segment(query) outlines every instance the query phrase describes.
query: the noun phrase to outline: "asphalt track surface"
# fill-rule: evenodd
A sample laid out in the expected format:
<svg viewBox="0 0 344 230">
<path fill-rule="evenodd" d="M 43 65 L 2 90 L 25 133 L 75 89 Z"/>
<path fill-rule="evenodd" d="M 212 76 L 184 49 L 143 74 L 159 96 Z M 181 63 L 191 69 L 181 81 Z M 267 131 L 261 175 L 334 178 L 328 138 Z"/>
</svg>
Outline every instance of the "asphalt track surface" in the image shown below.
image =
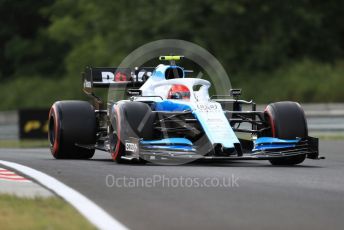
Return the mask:
<svg viewBox="0 0 344 230">
<path fill-rule="evenodd" d="M 37 169 L 54 177 L 85 195 L 95 202 L 127 227 L 133 229 L 275 229 L 342 229 L 344 214 L 344 141 L 320 141 L 320 147 L 321 155 L 325 156 L 326 160 L 313 160 L 307 159 L 301 166 L 287 167 L 281 167 L 271 166 L 267 161 L 248 161 L 204 164 L 199 163 L 177 166 L 133 165 L 119 165 L 111 161 L 108 153 L 98 152 L 92 160 L 53 160 L 48 149 L 0 149 L 0 159 L 19 163 Z M 224 180 L 228 181 L 221 187 L 216 184 Z M 158 183 L 159 178 L 165 182 Z M 123 178 L 116 182 L 116 178 Z M 209 180 L 213 180 L 212 185 Z"/>
</svg>

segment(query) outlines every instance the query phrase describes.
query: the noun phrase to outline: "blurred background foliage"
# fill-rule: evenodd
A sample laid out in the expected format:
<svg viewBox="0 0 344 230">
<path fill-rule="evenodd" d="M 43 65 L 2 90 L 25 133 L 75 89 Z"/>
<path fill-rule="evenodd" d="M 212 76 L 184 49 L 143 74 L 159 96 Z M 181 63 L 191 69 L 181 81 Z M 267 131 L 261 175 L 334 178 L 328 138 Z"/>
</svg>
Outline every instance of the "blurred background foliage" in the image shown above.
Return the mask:
<svg viewBox="0 0 344 230">
<path fill-rule="evenodd" d="M 248 99 L 252 98 L 261 103 L 279 100 L 294 100 L 302 102 L 343 102 L 344 96 L 344 19 L 344 0 L 290 0 L 286 1 L 258 0 L 253 1 L 245 0 L 190 0 L 186 1 L 164 0 L 132 0 L 105 0 L 101 1 L 91 0 L 26 0 L 22 1 L 0 0 L 0 61 L 1 65 L 0 72 L 0 109 L 11 109 L 29 107 L 47 107 L 57 100 L 82 98 L 80 73 L 86 65 L 99 66 L 116 66 L 132 51 L 145 43 L 160 39 L 181 39 L 193 42 L 205 48 L 218 58 L 231 77 L 232 87 L 243 88 L 244 97 Z"/>
</svg>

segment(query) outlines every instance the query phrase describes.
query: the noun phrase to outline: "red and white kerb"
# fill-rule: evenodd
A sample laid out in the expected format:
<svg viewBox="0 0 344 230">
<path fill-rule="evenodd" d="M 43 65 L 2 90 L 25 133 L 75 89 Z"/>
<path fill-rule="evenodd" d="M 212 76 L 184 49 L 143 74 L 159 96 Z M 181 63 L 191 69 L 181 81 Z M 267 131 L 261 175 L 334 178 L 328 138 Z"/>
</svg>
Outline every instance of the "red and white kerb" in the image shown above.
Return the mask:
<svg viewBox="0 0 344 230">
<path fill-rule="evenodd" d="M 29 179 L 16 174 L 16 173 L 7 169 L 1 168 L 0 169 L 0 181 L 3 180 L 8 181 L 25 182 L 31 182 L 31 180 Z"/>
</svg>

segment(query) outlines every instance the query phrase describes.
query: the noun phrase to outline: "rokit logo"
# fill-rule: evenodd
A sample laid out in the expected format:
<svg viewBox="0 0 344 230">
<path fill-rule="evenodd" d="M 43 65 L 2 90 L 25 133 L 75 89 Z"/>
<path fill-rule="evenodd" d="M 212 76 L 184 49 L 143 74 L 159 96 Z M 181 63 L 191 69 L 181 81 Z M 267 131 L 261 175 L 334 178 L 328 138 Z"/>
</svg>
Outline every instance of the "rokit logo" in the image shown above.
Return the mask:
<svg viewBox="0 0 344 230">
<path fill-rule="evenodd" d="M 201 103 L 197 104 L 198 111 L 199 110 L 204 112 L 217 111 L 218 109 L 218 105 L 214 103 L 204 104 L 205 103 Z"/>
<path fill-rule="evenodd" d="M 137 145 L 138 144 L 127 142 L 125 144 L 125 150 L 131 152 L 136 152 L 138 148 Z"/>
<path fill-rule="evenodd" d="M 106 81 L 122 82 L 129 81 L 130 79 L 130 77 L 125 74 L 127 73 L 120 72 L 116 72 L 116 74 L 115 74 L 111 72 L 101 72 L 103 82 Z"/>
<path fill-rule="evenodd" d="M 152 72 L 144 69 L 142 69 L 137 71 L 136 76 L 134 72 L 127 72 L 129 73 L 118 71 L 114 72 L 106 71 L 102 71 L 101 74 L 102 82 L 123 82 L 132 81 L 145 82 L 152 74 Z"/>
</svg>

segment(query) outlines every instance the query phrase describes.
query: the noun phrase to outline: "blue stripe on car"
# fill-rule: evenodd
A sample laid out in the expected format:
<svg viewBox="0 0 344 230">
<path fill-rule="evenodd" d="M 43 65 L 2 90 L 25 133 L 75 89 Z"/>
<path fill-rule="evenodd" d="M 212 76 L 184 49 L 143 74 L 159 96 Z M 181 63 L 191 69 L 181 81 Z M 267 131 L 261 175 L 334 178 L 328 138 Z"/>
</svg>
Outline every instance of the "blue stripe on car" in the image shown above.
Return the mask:
<svg viewBox="0 0 344 230">
<path fill-rule="evenodd" d="M 170 150 L 174 151 L 172 150 L 181 151 L 196 151 L 192 146 L 180 145 L 165 145 L 167 146 L 161 145 L 148 145 L 143 147 L 146 149 L 150 149 L 165 150 Z"/>
<path fill-rule="evenodd" d="M 272 144 L 268 145 L 262 145 L 256 146 L 251 150 L 254 151 L 258 151 L 269 150 L 276 149 L 287 148 L 291 148 L 297 146 L 294 144 Z"/>
<path fill-rule="evenodd" d="M 140 141 L 140 144 L 145 145 L 188 145 L 192 146 L 192 142 L 189 140 L 185 138 L 165 138 L 167 139 L 155 140 L 144 140 Z"/>
<path fill-rule="evenodd" d="M 290 140 L 282 139 L 270 137 L 262 137 L 258 138 L 255 142 L 256 145 L 265 144 L 278 144 L 297 143 L 302 139 L 298 139 Z"/>
<path fill-rule="evenodd" d="M 254 149 L 253 147 L 252 151 L 260 151 L 277 149 L 286 148 L 291 148 L 295 147 L 297 143 L 299 143 L 301 139 L 297 138 L 299 139 L 289 140 L 276 138 L 270 137 L 260 137 L 262 138 L 258 138 L 254 143 Z"/>
<path fill-rule="evenodd" d="M 155 110 L 158 111 L 171 111 L 169 112 L 176 111 L 180 111 L 189 110 L 191 109 L 189 105 L 184 104 L 175 102 L 169 100 L 165 100 L 161 102 L 156 102 L 155 105 Z"/>
</svg>

